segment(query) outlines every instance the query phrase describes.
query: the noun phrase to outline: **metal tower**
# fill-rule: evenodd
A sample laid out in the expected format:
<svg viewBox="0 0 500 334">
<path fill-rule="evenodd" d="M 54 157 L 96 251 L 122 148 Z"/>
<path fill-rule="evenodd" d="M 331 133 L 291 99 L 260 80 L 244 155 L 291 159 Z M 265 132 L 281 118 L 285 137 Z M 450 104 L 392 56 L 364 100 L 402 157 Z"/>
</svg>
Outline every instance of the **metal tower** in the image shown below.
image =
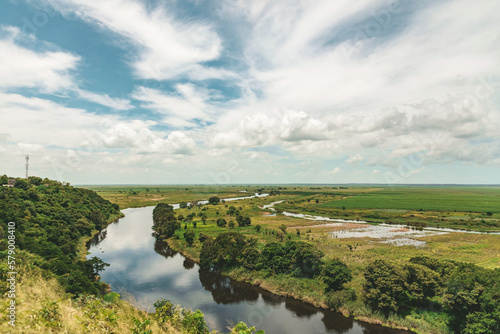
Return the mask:
<svg viewBox="0 0 500 334">
<path fill-rule="evenodd" d="M 26 160 L 26 165 L 25 163 L 26 169 L 26 179 L 28 179 L 28 169 L 29 165 L 28 160 L 29 162 L 29 157 L 27 154 L 25 158 Z"/>
</svg>

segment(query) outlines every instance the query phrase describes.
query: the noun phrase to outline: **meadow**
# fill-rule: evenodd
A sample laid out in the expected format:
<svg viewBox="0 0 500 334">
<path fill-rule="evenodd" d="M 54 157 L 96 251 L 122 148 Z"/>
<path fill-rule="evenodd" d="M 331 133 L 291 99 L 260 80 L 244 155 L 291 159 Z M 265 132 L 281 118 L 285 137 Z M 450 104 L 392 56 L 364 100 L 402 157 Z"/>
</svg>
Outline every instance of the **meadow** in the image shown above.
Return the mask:
<svg viewBox="0 0 500 334">
<path fill-rule="evenodd" d="M 132 208 L 153 205 L 159 202 L 178 203 L 184 201 L 189 202 L 202 200 L 206 200 L 212 196 L 218 196 L 222 198 L 246 196 L 246 194 L 238 191 L 245 190 L 245 187 L 231 185 L 227 186 L 188 185 L 90 185 L 81 187 L 95 191 L 99 195 L 108 200 L 119 205 L 122 208 Z"/>
<path fill-rule="evenodd" d="M 471 212 L 479 212 L 484 213 L 489 212 L 496 213 L 500 213 L 500 187 L 465 187 L 461 186 L 451 187 L 435 187 L 431 186 L 423 187 L 418 187 L 388 187 L 384 189 L 368 193 L 364 193 L 337 201 L 328 202 L 321 205 L 326 207 L 337 208 L 345 207 L 349 209 L 396 209 L 407 210 L 430 211 Z"/>
</svg>

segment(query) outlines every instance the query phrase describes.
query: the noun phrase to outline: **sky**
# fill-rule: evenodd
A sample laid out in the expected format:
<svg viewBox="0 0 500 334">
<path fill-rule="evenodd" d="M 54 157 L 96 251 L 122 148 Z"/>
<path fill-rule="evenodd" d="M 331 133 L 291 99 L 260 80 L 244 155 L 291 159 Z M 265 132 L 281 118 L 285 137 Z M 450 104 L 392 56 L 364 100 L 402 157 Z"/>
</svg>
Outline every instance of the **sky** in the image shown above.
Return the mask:
<svg viewBox="0 0 500 334">
<path fill-rule="evenodd" d="M 25 172 L 25 155 L 29 155 L 30 174 L 78 184 L 222 184 L 265 183 L 500 184 L 500 2 L 496 0 L 413 1 L 407 0 L 253 0 L 5 0 L 0 2 L 0 173 L 21 178 Z"/>
</svg>

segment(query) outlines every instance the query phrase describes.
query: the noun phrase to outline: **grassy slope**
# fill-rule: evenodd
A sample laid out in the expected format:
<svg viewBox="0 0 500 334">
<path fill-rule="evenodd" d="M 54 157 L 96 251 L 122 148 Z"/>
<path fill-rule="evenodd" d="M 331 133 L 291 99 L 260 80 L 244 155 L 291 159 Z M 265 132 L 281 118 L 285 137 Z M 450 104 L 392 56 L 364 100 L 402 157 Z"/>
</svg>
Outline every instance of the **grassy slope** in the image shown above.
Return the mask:
<svg viewBox="0 0 500 334">
<path fill-rule="evenodd" d="M 33 265 L 36 260 L 36 256 L 24 253 L 18 255 L 18 271 L 16 291 L 16 327 L 9 326 L 5 311 L 0 314 L 0 333 L 104 333 L 131 333 L 135 329 L 134 318 L 144 321 L 149 320 L 148 328 L 154 333 L 184 333 L 183 331 L 168 324 L 163 325 L 163 329 L 149 313 L 136 309 L 127 302 L 117 298 L 112 294 L 108 295 L 110 302 L 99 299 L 75 300 L 70 298 L 55 278 L 51 278 L 48 274 L 43 272 Z M 0 303 L 4 311 L 11 299 L 1 298 Z"/>
</svg>

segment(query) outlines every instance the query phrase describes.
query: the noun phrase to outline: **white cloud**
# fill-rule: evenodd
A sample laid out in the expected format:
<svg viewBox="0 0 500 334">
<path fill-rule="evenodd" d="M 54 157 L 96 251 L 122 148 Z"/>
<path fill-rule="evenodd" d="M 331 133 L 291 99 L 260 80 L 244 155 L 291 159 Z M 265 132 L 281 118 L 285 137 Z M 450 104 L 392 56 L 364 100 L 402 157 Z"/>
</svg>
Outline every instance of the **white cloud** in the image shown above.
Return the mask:
<svg viewBox="0 0 500 334">
<path fill-rule="evenodd" d="M 339 167 L 334 168 L 332 171 L 329 172 L 332 174 L 336 174 L 340 172 L 341 172 L 341 168 Z"/>
<path fill-rule="evenodd" d="M 113 98 L 106 94 L 98 94 L 91 92 L 83 90 L 77 88 L 75 91 L 80 98 L 114 109 L 121 110 L 128 110 L 134 108 L 128 99 Z"/>
<path fill-rule="evenodd" d="M 246 147 L 271 145 L 281 141 L 286 142 L 294 142 L 308 140 L 321 140 L 326 138 L 328 132 L 327 128 L 327 124 L 312 118 L 306 113 L 302 111 L 287 110 L 283 113 L 268 114 L 260 112 L 246 117 L 241 120 L 237 128 L 229 132 L 222 132 L 217 134 L 212 141 L 213 146 L 218 147 L 237 146 Z"/>
<path fill-rule="evenodd" d="M 74 76 L 74 72 L 78 67 L 82 57 L 63 51 L 35 51 L 25 47 L 20 44 L 20 40 L 29 40 L 33 43 L 37 42 L 33 36 L 27 36 L 22 34 L 18 28 L 8 26 L 1 29 L 0 48 L 0 88 L 8 89 L 25 87 L 38 89 L 44 93 L 66 93 L 73 92 L 80 98 L 115 109 L 121 110 L 125 110 L 133 108 L 129 100 L 113 98 L 105 94 L 98 94 L 80 89 L 77 84 Z"/>
<path fill-rule="evenodd" d="M 48 51 L 36 52 L 23 47 L 17 44 L 16 41 L 20 33 L 18 28 L 9 27 L 3 29 L 4 37 L 0 39 L 0 81 L 0 87 L 6 88 L 33 87 L 39 88 L 43 91 L 48 92 L 60 91 L 62 89 L 70 88 L 73 84 L 71 72 L 77 67 L 80 57 L 67 52 L 57 51 Z"/>
<path fill-rule="evenodd" d="M 137 55 L 132 64 L 138 77 L 143 78 L 162 80 L 192 72 L 193 76 L 207 77 L 224 77 L 228 71 L 219 72 L 204 68 L 200 63 L 215 59 L 219 56 L 221 48 L 221 41 L 210 25 L 202 22 L 183 22 L 173 17 L 172 13 L 160 6 L 148 10 L 141 1 L 129 0 L 109 0 L 105 2 L 97 0 L 46 0 L 57 10 L 64 14 L 73 14 L 85 21 L 97 25 L 122 37 L 120 45 L 125 48 L 132 44 L 137 50 Z"/>
<path fill-rule="evenodd" d="M 182 132 L 176 131 L 171 132 L 166 139 L 154 133 L 141 122 L 136 121 L 128 124 L 122 123 L 117 124 L 102 133 L 101 137 L 105 147 L 112 148 L 129 148 L 136 153 L 160 153 L 188 155 L 192 154 L 196 146 L 195 141 Z"/>
<path fill-rule="evenodd" d="M 191 121 L 198 119 L 202 121 L 207 121 L 211 119 L 208 113 L 210 108 L 206 102 L 209 95 L 205 90 L 197 88 L 190 84 L 179 84 L 175 86 L 176 93 L 167 94 L 158 90 L 144 87 L 138 87 L 132 95 L 133 98 L 143 102 L 142 107 L 158 112 L 165 115 L 164 121 L 170 125 L 178 127 L 197 125 Z"/>
<path fill-rule="evenodd" d="M 41 145 L 37 144 L 25 143 L 18 143 L 17 145 L 20 151 L 24 154 L 33 153 L 37 153 L 44 152 L 45 150 L 45 148 Z"/>
<path fill-rule="evenodd" d="M 354 163 L 359 162 L 365 159 L 364 158 L 361 154 L 354 154 L 356 155 L 351 155 L 346 161 L 349 163 Z"/>
</svg>

